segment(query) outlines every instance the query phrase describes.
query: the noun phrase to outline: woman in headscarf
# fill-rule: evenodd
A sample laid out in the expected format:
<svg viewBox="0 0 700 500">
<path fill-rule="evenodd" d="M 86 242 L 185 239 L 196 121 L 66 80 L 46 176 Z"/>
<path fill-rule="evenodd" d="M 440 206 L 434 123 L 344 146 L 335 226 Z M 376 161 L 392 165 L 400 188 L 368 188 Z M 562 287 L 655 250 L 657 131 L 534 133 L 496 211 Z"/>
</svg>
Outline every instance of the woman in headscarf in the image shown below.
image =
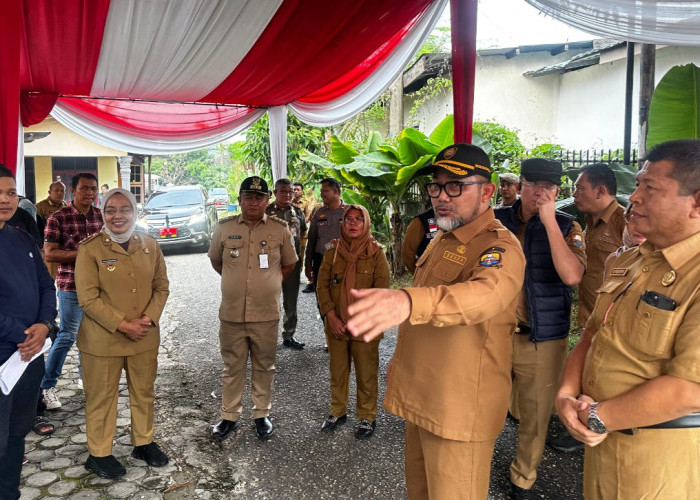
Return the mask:
<svg viewBox="0 0 700 500">
<path fill-rule="evenodd" d="M 156 240 L 144 234 L 134 232 L 137 213 L 136 201 L 132 193 L 118 187 L 104 194 L 102 209 L 104 224 L 102 230 L 81 242 L 76 262 L 76 285 L 79 304 L 85 312 L 76 341 L 80 351 L 86 404 L 86 430 L 89 455 L 84 467 L 103 478 L 112 479 L 123 476 L 127 470 L 112 454 L 112 444 L 116 425 L 119 382 L 123 369 L 126 373 L 130 401 L 132 456 L 154 466 L 163 466 L 168 463 L 168 456 L 153 442 L 154 406 L 154 386 L 157 369 L 157 357 L 160 340 L 158 323 L 169 293 L 169 285 L 164 258 Z"/>
<path fill-rule="evenodd" d="M 331 412 L 322 424 L 321 431 L 330 432 L 346 422 L 351 359 L 355 367 L 357 390 L 357 403 L 356 412 L 359 423 L 354 436 L 359 439 L 366 439 L 372 436 L 376 425 L 378 386 L 378 351 L 380 338 L 368 343 L 350 336 L 346 331 L 346 323 L 348 319 L 348 307 L 354 300 L 350 294 L 351 289 L 389 288 L 389 265 L 381 247 L 370 234 L 370 219 L 367 210 L 359 205 L 349 205 L 344 212 L 341 224 L 340 238 L 333 241 L 333 248 L 325 252 L 318 277 L 317 292 L 320 312 L 323 318 L 329 354 L 331 397 Z"/>
</svg>

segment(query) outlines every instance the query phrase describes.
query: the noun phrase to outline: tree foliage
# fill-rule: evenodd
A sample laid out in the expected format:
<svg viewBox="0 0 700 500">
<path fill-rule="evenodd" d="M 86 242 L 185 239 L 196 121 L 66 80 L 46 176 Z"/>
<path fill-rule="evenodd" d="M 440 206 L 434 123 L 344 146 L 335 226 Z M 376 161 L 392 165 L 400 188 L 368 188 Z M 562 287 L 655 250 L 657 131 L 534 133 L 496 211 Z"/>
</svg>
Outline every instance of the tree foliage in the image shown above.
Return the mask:
<svg viewBox="0 0 700 500">
<path fill-rule="evenodd" d="M 517 160 L 524 154 L 525 148 L 521 142 L 516 132 L 499 123 L 488 121 L 490 122 L 475 122 L 472 129 L 492 145 L 491 157 L 493 165 L 498 166 L 507 160 L 512 164 L 517 164 Z"/>
</svg>

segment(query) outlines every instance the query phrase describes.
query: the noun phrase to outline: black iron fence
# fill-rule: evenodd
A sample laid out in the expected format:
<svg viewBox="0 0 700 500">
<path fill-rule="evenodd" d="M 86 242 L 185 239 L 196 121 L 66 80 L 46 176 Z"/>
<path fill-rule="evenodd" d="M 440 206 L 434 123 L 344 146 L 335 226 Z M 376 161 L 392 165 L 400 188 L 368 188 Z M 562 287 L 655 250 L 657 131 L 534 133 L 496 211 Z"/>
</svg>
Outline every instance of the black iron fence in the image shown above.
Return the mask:
<svg viewBox="0 0 700 500">
<path fill-rule="evenodd" d="M 560 150 L 550 150 L 546 156 L 559 161 L 563 164 L 564 169 L 581 167 L 596 163 L 624 163 L 624 151 L 621 149 L 582 149 L 576 150 L 562 149 Z M 638 163 L 638 151 L 635 149 L 630 152 L 630 163 L 634 165 Z M 519 160 L 534 156 L 538 156 L 531 151 L 527 151 Z"/>
</svg>

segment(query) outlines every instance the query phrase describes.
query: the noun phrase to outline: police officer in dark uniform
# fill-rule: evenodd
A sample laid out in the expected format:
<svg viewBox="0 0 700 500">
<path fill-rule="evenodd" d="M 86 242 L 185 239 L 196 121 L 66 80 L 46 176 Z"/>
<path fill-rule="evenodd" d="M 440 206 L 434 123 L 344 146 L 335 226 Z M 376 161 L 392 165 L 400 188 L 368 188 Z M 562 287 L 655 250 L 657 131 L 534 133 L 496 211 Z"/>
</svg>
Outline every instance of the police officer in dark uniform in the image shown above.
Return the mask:
<svg viewBox="0 0 700 500">
<path fill-rule="evenodd" d="M 411 273 L 415 273 L 416 262 L 424 252 L 431 240 L 435 237 L 438 228 L 436 223 L 434 209 L 430 208 L 414 217 L 407 227 L 402 248 L 402 259 L 404 264 Z"/>
</svg>

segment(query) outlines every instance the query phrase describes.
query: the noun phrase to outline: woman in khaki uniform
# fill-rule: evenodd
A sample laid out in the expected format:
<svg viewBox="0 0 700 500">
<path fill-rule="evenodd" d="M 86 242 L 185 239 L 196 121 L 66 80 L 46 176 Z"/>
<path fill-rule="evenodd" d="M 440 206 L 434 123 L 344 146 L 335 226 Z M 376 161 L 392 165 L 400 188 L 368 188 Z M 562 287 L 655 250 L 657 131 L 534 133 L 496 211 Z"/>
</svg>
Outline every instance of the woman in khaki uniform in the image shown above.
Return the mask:
<svg viewBox="0 0 700 500">
<path fill-rule="evenodd" d="M 156 240 L 146 235 L 134 233 L 136 218 L 136 200 L 129 191 L 118 188 L 107 192 L 103 199 L 104 226 L 100 232 L 85 239 L 80 245 L 76 262 L 76 285 L 79 304 L 85 313 L 76 339 L 81 356 L 86 404 L 86 430 L 89 455 L 84 467 L 101 477 L 113 479 L 123 476 L 126 471 L 119 461 L 111 454 L 113 438 L 116 425 L 119 381 L 123 369 L 126 373 L 130 399 L 132 456 L 145 461 L 152 466 L 162 466 L 168 463 L 168 458 L 153 441 L 154 403 L 154 385 L 157 369 L 157 357 L 160 340 L 158 324 L 169 293 L 169 286 L 164 259 Z"/>
<path fill-rule="evenodd" d="M 358 205 L 349 205 L 344 212 L 341 223 L 341 237 L 333 242 L 333 248 L 325 252 L 318 277 L 317 290 L 320 313 L 324 318 L 324 326 L 329 353 L 331 396 L 331 412 L 322 425 L 322 431 L 330 432 L 346 421 L 350 364 L 352 359 L 355 366 L 357 389 L 357 416 L 360 421 L 355 436 L 359 439 L 366 439 L 372 436 L 376 425 L 378 386 L 378 348 L 381 337 L 367 343 L 348 335 L 345 327 L 348 317 L 347 307 L 352 301 L 350 289 L 389 288 L 389 265 L 380 245 L 370 235 L 370 218 L 366 209 Z"/>
</svg>

